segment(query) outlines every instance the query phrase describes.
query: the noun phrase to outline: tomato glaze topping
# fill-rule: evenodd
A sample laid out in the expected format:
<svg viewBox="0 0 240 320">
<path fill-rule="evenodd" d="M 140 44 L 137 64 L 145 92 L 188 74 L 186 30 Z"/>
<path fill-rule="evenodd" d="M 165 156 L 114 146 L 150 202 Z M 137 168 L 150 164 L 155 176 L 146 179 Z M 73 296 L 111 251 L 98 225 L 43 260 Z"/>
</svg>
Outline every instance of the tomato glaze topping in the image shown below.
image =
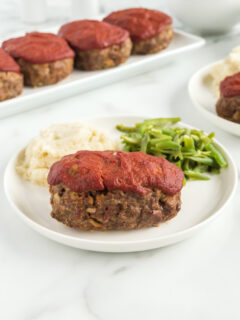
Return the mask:
<svg viewBox="0 0 240 320">
<path fill-rule="evenodd" d="M 9 53 L 12 57 L 17 58 L 22 58 L 27 61 L 34 64 L 39 64 L 48 63 L 68 58 L 72 58 L 76 55 L 71 48 L 70 48 L 65 40 L 54 34 L 48 33 L 33 32 L 31 33 L 27 33 L 25 36 L 11 39 L 4 41 L 2 46 L 5 51 Z"/>
<path fill-rule="evenodd" d="M 134 8 L 132 9 L 127 9 L 114 12 L 107 16 L 104 20 L 105 21 L 123 28 L 129 31 L 132 41 L 136 42 L 149 39 L 155 36 L 165 29 L 168 26 L 172 24 L 172 18 L 166 14 L 162 12 L 156 10 L 152 10 L 143 8 Z"/>
<path fill-rule="evenodd" d="M 125 192 L 133 192 L 143 195 L 149 193 L 154 188 L 161 189 L 165 194 L 173 195 L 177 193 L 182 189 L 184 176 L 183 171 L 175 165 L 163 158 L 149 155 L 142 152 L 130 152 L 132 153 L 117 151 L 79 151 L 77 153 L 63 157 L 60 161 L 54 163 L 51 167 L 48 176 L 48 184 L 53 185 L 63 183 L 72 190 L 76 192 L 80 192 L 102 190 L 121 190 Z"/>
<path fill-rule="evenodd" d="M 12 57 L 8 54 L 1 48 L 0 49 L 0 72 L 20 72 L 20 68 L 19 66 Z"/>
<path fill-rule="evenodd" d="M 78 20 L 66 24 L 61 27 L 58 33 L 58 35 L 66 40 L 72 47 L 80 50 L 85 51 L 93 49 L 101 49 L 120 44 L 126 40 L 129 36 L 129 32 L 119 27 L 104 22 L 93 20 Z"/>
<path fill-rule="evenodd" d="M 220 90 L 221 96 L 228 98 L 236 96 L 240 96 L 240 72 L 230 76 L 226 77 L 220 84 Z"/>
</svg>

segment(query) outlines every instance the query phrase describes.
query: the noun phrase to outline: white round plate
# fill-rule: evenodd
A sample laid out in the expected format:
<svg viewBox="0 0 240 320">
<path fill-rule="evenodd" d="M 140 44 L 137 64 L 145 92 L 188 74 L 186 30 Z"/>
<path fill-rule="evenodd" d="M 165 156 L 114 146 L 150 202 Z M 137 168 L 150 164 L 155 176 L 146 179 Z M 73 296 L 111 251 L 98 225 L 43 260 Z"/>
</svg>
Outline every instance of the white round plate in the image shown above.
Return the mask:
<svg viewBox="0 0 240 320">
<path fill-rule="evenodd" d="M 218 98 L 212 93 L 211 87 L 211 83 L 206 80 L 209 73 L 214 66 L 222 61 L 217 62 L 209 65 L 201 69 L 196 73 L 192 77 L 189 82 L 189 93 L 194 105 L 207 119 L 220 128 L 229 133 L 240 136 L 240 124 L 238 124 L 222 118 L 217 115 L 215 107 Z"/>
<path fill-rule="evenodd" d="M 221 212 L 232 197 L 236 188 L 237 182 L 237 170 L 231 157 L 224 147 L 218 144 L 225 155 L 228 162 L 228 168 L 222 170 L 221 174 L 212 176 L 210 181 L 198 181 L 188 182 L 182 191 L 182 206 L 181 210 L 175 218 L 157 227 L 140 230 L 129 231 L 93 232 L 86 232 L 75 230 L 53 219 L 50 214 L 51 210 L 49 199 L 49 193 L 47 188 L 37 186 L 25 181 L 16 173 L 15 166 L 16 156 L 12 158 L 6 168 L 4 180 L 5 191 L 8 199 L 18 216 L 22 218 L 24 222 L 36 231 L 45 236 L 60 243 L 74 247 L 88 250 L 110 252 L 129 252 L 146 250 L 169 245 L 180 241 L 195 234 L 199 230 L 210 222 Z M 115 125 L 122 123 L 129 125 L 145 120 L 141 117 L 136 117 L 120 116 L 118 117 L 110 117 L 88 120 L 87 122 L 109 131 L 115 137 L 119 137 L 119 133 L 115 129 Z"/>
</svg>

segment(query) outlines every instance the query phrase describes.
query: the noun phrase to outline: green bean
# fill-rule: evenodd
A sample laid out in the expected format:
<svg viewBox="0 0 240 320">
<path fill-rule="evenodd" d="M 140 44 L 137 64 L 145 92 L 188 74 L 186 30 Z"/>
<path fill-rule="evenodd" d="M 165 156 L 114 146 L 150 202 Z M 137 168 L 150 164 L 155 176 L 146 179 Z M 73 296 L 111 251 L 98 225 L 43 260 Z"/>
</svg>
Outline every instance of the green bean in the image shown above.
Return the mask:
<svg viewBox="0 0 240 320">
<path fill-rule="evenodd" d="M 180 150 L 181 146 L 180 148 L 179 144 L 176 143 L 171 141 L 158 141 L 160 142 L 156 143 L 156 149 L 165 149 L 176 150 Z"/>
<path fill-rule="evenodd" d="M 188 170 L 189 171 L 184 171 L 185 177 L 186 175 L 188 179 L 189 178 L 192 180 L 209 180 L 211 179 L 207 176 L 201 173 L 199 173 L 194 171 Z"/>
<path fill-rule="evenodd" d="M 193 151 L 189 150 L 191 151 L 187 152 L 182 151 L 182 155 L 186 158 L 186 157 L 195 156 L 196 156 L 196 151 L 192 150 Z"/>
<path fill-rule="evenodd" d="M 180 121 L 182 119 L 178 117 L 174 117 L 176 118 L 159 118 L 146 120 L 142 123 L 149 125 L 154 125 L 158 127 L 161 127 L 169 123 L 172 125 Z"/>
<path fill-rule="evenodd" d="M 172 137 L 174 137 L 176 134 L 177 133 L 173 130 L 169 128 L 164 128 L 166 129 L 162 129 L 162 133 L 163 133 Z"/>
<path fill-rule="evenodd" d="M 207 136 L 203 133 L 202 133 L 200 137 L 202 141 L 202 142 L 204 145 L 205 146 L 211 143 L 212 143 L 212 139 Z"/>
<path fill-rule="evenodd" d="M 200 140 L 200 137 L 198 135 L 192 134 L 191 135 L 192 139 L 193 139 L 197 142 L 201 141 Z"/>
<path fill-rule="evenodd" d="M 212 156 L 216 161 L 219 165 L 221 167 L 227 167 L 227 163 L 225 159 L 218 149 L 217 148 L 217 147 L 212 144 L 214 143 L 209 143 L 211 144 L 206 145 L 206 149 L 210 151 L 211 151 Z"/>
<path fill-rule="evenodd" d="M 137 129 L 134 127 L 128 127 L 123 124 L 120 124 L 116 126 L 116 129 L 122 132 L 128 133 L 137 132 Z"/>
<path fill-rule="evenodd" d="M 173 151 L 172 152 L 172 156 L 174 159 L 175 160 L 180 159 L 178 160 L 183 160 L 184 158 L 182 153 L 181 150 L 175 150 Z"/>
<path fill-rule="evenodd" d="M 146 153 L 147 151 L 148 141 L 149 143 L 150 138 L 148 133 L 145 133 L 145 134 L 142 140 L 141 141 L 141 147 L 140 149 L 141 151 Z"/>
<path fill-rule="evenodd" d="M 194 141 L 190 136 L 186 135 L 184 135 L 184 144 L 183 151 L 190 152 L 195 152 L 195 148 Z"/>
<path fill-rule="evenodd" d="M 188 159 L 184 159 L 183 163 L 182 168 L 184 172 L 189 170 L 189 160 Z"/>
<path fill-rule="evenodd" d="M 163 131 L 161 129 L 151 128 L 150 133 L 152 135 L 155 137 L 163 136 L 162 135 Z"/>
<path fill-rule="evenodd" d="M 180 138 L 180 134 L 178 133 L 177 132 L 173 139 L 173 141 L 179 144 L 181 143 Z"/>
<path fill-rule="evenodd" d="M 196 166 L 193 170 L 195 172 L 201 173 L 209 171 L 208 170 L 209 166 L 208 165 L 200 164 Z"/>
<path fill-rule="evenodd" d="M 155 152 L 153 153 L 149 153 L 155 156 L 158 156 L 166 158 L 168 156 L 160 152 Z"/>
<path fill-rule="evenodd" d="M 171 138 L 170 136 L 163 135 L 165 136 L 163 136 L 160 138 L 152 138 L 150 141 L 150 146 L 154 147 L 155 146 L 159 143 L 167 141 L 171 141 L 172 143 Z"/>
<path fill-rule="evenodd" d="M 208 157 L 200 157 L 188 156 L 190 157 L 185 157 L 187 158 L 198 163 L 205 164 L 211 166 L 213 166 L 215 162 L 214 161 L 212 158 Z"/>
<path fill-rule="evenodd" d="M 141 134 L 143 134 L 146 129 L 150 127 L 157 126 L 159 128 L 163 128 L 167 124 L 171 125 L 176 123 L 180 121 L 180 118 L 158 118 L 160 119 L 155 119 L 145 120 L 138 128 L 138 132 Z"/>
<path fill-rule="evenodd" d="M 213 132 L 211 133 L 207 136 L 211 139 L 213 139 L 215 137 L 215 133 Z"/>
<path fill-rule="evenodd" d="M 139 144 L 141 143 L 141 139 L 139 139 L 131 137 L 125 136 L 121 136 L 121 139 L 125 142 L 132 144 Z"/>
</svg>

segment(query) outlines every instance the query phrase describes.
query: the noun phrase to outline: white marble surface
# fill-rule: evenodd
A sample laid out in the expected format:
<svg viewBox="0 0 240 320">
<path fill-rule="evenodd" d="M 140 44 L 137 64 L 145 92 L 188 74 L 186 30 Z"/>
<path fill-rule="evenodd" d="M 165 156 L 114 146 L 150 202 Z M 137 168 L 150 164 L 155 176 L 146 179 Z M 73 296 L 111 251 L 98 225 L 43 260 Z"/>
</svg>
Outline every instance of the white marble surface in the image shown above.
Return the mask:
<svg viewBox="0 0 240 320">
<path fill-rule="evenodd" d="M 202 66 L 226 55 L 234 46 L 239 45 L 239 32 L 237 29 L 234 34 L 208 39 L 206 47 L 180 56 L 167 65 L 155 71 L 77 96 L 25 113 L 0 121 L 0 205 L 0 319 L 9 320 L 61 320 L 70 319 L 109 320 L 158 319 L 171 320 L 180 319 L 187 320 L 214 319 L 223 320 L 227 319 L 236 320 L 240 318 L 239 300 L 240 284 L 239 272 L 240 268 L 240 218 L 239 214 L 240 202 L 240 191 L 239 186 L 236 195 L 232 202 L 218 219 L 195 237 L 176 245 L 162 249 L 139 253 L 123 254 L 109 254 L 86 252 L 57 244 L 40 236 L 23 224 L 15 215 L 4 195 L 2 182 L 4 169 L 9 159 L 15 150 L 26 143 L 44 127 L 55 121 L 64 121 L 83 118 L 94 115 L 139 114 L 153 117 L 158 116 L 181 116 L 183 121 L 208 131 L 214 130 L 218 139 L 230 150 L 239 167 L 240 159 L 240 139 L 223 132 L 209 124 L 193 107 L 187 93 L 187 84 L 191 75 Z M 11 31 L 19 25 L 17 18 L 8 19 L 5 12 L 3 20 L 0 13 L 0 30 L 7 30 Z"/>
</svg>

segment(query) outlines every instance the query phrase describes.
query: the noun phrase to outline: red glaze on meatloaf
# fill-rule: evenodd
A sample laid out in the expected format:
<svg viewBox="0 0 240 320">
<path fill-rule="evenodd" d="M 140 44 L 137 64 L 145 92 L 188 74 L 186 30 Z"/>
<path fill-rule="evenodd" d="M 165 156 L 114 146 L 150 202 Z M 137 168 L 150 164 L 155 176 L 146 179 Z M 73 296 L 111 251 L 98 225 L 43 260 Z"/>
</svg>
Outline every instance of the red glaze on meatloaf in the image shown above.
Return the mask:
<svg viewBox="0 0 240 320">
<path fill-rule="evenodd" d="M 129 32 L 111 24 L 104 22 L 93 20 L 78 20 L 66 24 L 61 27 L 58 33 L 59 36 L 63 38 L 74 48 L 78 49 L 82 51 L 86 51 L 94 49 L 101 49 L 109 47 L 113 45 L 117 45 L 123 43 L 129 36 Z"/>
<path fill-rule="evenodd" d="M 74 58 L 75 54 L 71 48 L 70 48 L 65 40 L 54 34 L 48 33 L 33 32 L 31 33 L 26 33 L 26 35 L 22 37 L 15 38 L 4 41 L 2 45 L 3 49 L 10 54 L 13 58 L 21 58 L 31 63 L 36 64 L 42 64 L 52 62 L 69 58 Z"/>
<path fill-rule="evenodd" d="M 8 54 L 1 48 L 0 49 L 0 72 L 15 72 L 19 73 L 20 72 L 20 68 L 19 66 L 12 57 Z"/>
<path fill-rule="evenodd" d="M 133 192 L 142 195 L 147 194 L 151 192 L 150 188 L 157 188 L 169 195 L 173 195 L 177 193 L 182 189 L 184 176 L 182 170 L 162 157 L 151 156 L 141 152 L 132 152 L 132 153 L 117 151 L 79 151 L 77 153 L 63 157 L 62 159 L 51 166 L 48 176 L 48 183 L 52 186 L 62 183 L 73 191 L 77 192 L 106 190 L 110 191 L 115 190 L 121 190 L 128 193 Z"/>
<path fill-rule="evenodd" d="M 13 58 L 6 53 L 1 47 L 0 50 L 0 101 L 2 101 L 13 98 L 21 94 L 23 85 L 23 76 L 20 72 L 20 66 L 15 62 Z"/>
<path fill-rule="evenodd" d="M 134 8 L 130 9 L 127 9 L 114 12 L 107 16 L 104 21 L 120 27 L 129 31 L 132 41 L 136 42 L 149 39 L 155 36 L 161 32 L 166 28 L 172 24 L 172 18 L 166 14 L 162 12 L 156 10 L 152 10 L 143 8 Z"/>
<path fill-rule="evenodd" d="M 240 96 L 240 72 L 230 76 L 226 77 L 220 84 L 220 93 L 222 97 L 227 98 L 233 97 L 236 96 Z"/>
</svg>

